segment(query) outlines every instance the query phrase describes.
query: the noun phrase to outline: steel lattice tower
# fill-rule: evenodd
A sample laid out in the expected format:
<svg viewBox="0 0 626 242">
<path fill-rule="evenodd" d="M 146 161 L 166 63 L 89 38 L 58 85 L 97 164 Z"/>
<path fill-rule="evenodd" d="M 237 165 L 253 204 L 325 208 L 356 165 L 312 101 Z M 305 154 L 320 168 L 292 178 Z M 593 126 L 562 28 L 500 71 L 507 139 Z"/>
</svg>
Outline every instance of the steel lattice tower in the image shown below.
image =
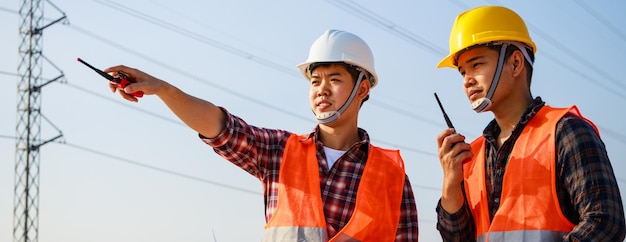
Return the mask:
<svg viewBox="0 0 626 242">
<path fill-rule="evenodd" d="M 40 126 L 42 117 L 41 112 L 41 105 L 40 92 L 42 87 L 52 82 L 64 78 L 63 74 L 49 81 L 42 81 L 43 61 L 47 59 L 42 54 L 42 33 L 45 28 L 64 19 L 65 16 L 44 26 L 43 5 L 43 0 L 24 0 L 19 11 L 21 20 L 19 30 L 21 41 L 18 52 L 20 57 L 18 68 L 19 79 L 17 89 L 18 93 L 17 98 L 16 153 L 14 199 L 14 222 L 13 233 L 15 242 L 29 242 L 38 240 L 39 221 L 39 172 L 40 162 L 39 149 L 42 145 L 60 138 L 62 134 L 46 141 L 41 140 Z"/>
</svg>

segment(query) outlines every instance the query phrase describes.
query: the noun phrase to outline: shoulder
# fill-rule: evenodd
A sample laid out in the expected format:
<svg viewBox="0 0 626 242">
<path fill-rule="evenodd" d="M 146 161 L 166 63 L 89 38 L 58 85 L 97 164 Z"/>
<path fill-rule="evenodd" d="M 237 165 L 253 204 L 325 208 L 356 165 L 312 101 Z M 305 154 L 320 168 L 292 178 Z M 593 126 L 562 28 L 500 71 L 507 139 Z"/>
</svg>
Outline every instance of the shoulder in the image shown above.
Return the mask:
<svg viewBox="0 0 626 242">
<path fill-rule="evenodd" d="M 557 122 L 555 139 L 556 137 L 557 156 L 559 161 L 569 161 L 570 165 L 580 165 L 580 162 L 587 163 L 592 163 L 595 161 L 608 160 L 608 157 L 606 153 L 606 148 L 599 134 L 592 123 L 588 122 L 588 120 L 573 114 L 566 114 Z"/>
<path fill-rule="evenodd" d="M 571 136 L 584 135 L 597 136 L 599 139 L 599 135 L 593 123 L 590 121 L 580 116 L 571 113 L 567 113 L 557 122 L 556 129 L 557 138 L 560 136 Z"/>
</svg>

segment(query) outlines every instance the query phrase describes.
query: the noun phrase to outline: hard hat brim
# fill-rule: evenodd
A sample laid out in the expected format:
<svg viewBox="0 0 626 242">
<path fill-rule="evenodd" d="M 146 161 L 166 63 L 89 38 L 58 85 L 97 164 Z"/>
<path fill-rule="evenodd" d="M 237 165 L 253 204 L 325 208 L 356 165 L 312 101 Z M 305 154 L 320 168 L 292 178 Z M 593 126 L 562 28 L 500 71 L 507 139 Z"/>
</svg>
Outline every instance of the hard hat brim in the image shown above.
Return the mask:
<svg viewBox="0 0 626 242">
<path fill-rule="evenodd" d="M 443 67 L 457 68 L 456 64 L 455 66 L 453 60 L 455 53 L 451 54 L 450 54 L 444 58 L 438 63 L 437 68 L 445 68 Z"/>
<path fill-rule="evenodd" d="M 373 76 L 367 79 L 372 79 L 374 80 L 369 80 L 372 88 L 376 86 L 378 82 L 378 77 L 374 70 L 364 67 L 360 63 L 350 60 L 338 60 L 334 61 L 328 61 L 331 62 L 341 62 L 352 65 L 357 66 L 364 69 L 365 70 L 371 75 Z M 305 78 L 307 81 L 310 77 L 307 74 L 307 70 L 311 64 L 316 63 L 315 61 L 310 61 L 312 62 L 306 62 L 299 64 L 296 66 L 300 71 L 301 73 Z"/>
</svg>

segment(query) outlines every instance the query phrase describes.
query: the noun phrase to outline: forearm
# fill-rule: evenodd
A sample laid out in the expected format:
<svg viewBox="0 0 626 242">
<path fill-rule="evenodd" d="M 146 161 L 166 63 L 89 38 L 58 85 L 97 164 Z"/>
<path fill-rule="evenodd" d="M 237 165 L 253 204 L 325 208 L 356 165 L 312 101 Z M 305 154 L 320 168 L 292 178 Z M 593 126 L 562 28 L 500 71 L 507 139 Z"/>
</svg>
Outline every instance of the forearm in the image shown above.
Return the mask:
<svg viewBox="0 0 626 242">
<path fill-rule="evenodd" d="M 205 137 L 212 138 L 218 135 L 225 125 L 226 114 L 219 108 L 215 105 L 209 102 L 190 95 L 182 91 L 169 83 L 163 82 L 163 86 L 157 95 L 176 116 L 188 126 Z"/>
<path fill-rule="evenodd" d="M 463 205 L 464 201 L 464 195 L 463 197 L 462 187 L 458 184 L 449 185 L 444 183 L 442 191 L 442 194 L 440 202 L 442 208 L 448 213 L 455 213 L 461 209 Z"/>
</svg>

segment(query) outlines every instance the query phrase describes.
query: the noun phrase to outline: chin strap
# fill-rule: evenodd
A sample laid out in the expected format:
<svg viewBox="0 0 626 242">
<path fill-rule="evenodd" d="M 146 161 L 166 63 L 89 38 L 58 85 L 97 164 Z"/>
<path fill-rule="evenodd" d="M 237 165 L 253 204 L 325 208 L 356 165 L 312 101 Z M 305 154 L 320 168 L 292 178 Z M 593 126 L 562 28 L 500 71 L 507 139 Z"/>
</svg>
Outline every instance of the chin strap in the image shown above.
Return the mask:
<svg viewBox="0 0 626 242">
<path fill-rule="evenodd" d="M 507 48 L 509 45 L 513 45 L 517 47 L 523 54 L 525 59 L 531 66 L 534 64 L 527 50 L 524 46 L 517 42 L 505 42 L 501 44 L 501 48 L 499 54 L 498 65 L 486 97 L 479 99 L 472 103 L 472 109 L 478 113 L 482 112 L 489 111 L 492 105 L 491 99 L 493 96 L 500 79 L 501 75 Z"/>
<path fill-rule="evenodd" d="M 483 112 L 490 110 L 492 103 L 490 99 L 492 98 L 499 82 L 502 71 L 507 48 L 509 44 L 504 42 L 501 47 L 499 54 L 498 64 L 489 89 L 487 93 L 486 97 L 481 98 L 472 103 L 472 109 L 478 113 Z"/>
<path fill-rule="evenodd" d="M 357 90 L 360 85 L 364 76 L 364 72 L 362 70 L 360 73 L 349 97 L 343 105 L 339 110 L 335 111 L 324 112 L 316 115 L 316 118 L 319 124 L 327 124 L 337 120 L 345 111 L 347 108 L 351 103 L 356 95 Z"/>
</svg>

